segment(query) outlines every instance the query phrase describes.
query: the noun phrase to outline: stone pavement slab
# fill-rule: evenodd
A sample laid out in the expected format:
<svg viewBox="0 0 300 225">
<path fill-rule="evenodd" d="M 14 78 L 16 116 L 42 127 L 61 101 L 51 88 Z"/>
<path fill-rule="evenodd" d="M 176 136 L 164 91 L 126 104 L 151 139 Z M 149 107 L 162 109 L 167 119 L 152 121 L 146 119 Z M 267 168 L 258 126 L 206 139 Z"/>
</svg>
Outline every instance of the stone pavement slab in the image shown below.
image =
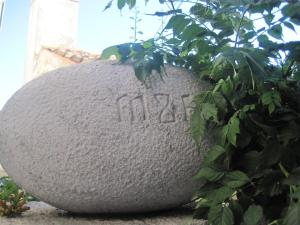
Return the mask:
<svg viewBox="0 0 300 225">
<path fill-rule="evenodd" d="M 130 215 L 85 215 L 71 214 L 61 210 L 59 210 L 45 203 L 41 202 L 30 202 L 29 205 L 31 209 L 23 214 L 22 216 L 13 218 L 0 217 L 0 224 L 3 225 L 206 225 L 205 221 L 192 219 L 192 212 L 190 208 L 186 208 L 184 207 L 168 211 L 142 214 Z"/>
</svg>

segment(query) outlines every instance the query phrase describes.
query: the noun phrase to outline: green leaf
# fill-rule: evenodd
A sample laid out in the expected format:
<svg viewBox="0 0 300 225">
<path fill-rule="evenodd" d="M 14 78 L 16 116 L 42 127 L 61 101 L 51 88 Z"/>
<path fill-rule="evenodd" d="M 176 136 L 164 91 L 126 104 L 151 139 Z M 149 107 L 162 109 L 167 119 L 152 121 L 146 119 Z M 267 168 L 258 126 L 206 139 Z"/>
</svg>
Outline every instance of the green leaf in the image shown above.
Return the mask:
<svg viewBox="0 0 300 225">
<path fill-rule="evenodd" d="M 172 16 L 166 25 L 164 29 L 173 29 L 174 25 L 181 22 L 185 20 L 185 16 L 181 15 L 176 15 Z"/>
<path fill-rule="evenodd" d="M 222 93 L 227 96 L 231 94 L 232 94 L 232 93 L 234 90 L 234 85 L 232 81 L 228 75 L 228 78 L 225 80 L 224 81 L 222 85 L 221 86 Z"/>
<path fill-rule="evenodd" d="M 295 32 L 296 32 L 295 28 L 293 24 L 289 22 L 284 22 L 283 24 L 288 28 L 294 31 Z"/>
<path fill-rule="evenodd" d="M 224 172 L 221 172 L 216 170 L 209 167 L 205 167 L 201 168 L 199 172 L 193 177 L 196 179 L 204 179 L 210 181 L 217 181 L 221 179 L 224 175 Z"/>
<path fill-rule="evenodd" d="M 10 195 L 13 194 L 17 194 L 19 189 L 21 189 L 10 179 L 12 178 L 6 177 L 1 177 L 0 184 L 0 199 L 3 200 L 8 200 Z"/>
<path fill-rule="evenodd" d="M 241 156 L 239 160 L 239 164 L 242 165 L 243 169 L 249 173 L 249 172 L 252 173 L 258 169 L 263 162 L 261 162 L 261 153 L 256 151 L 250 151 Z"/>
<path fill-rule="evenodd" d="M 206 122 L 203 118 L 200 112 L 198 111 L 194 111 L 191 118 L 190 129 L 192 137 L 198 144 L 200 140 L 199 139 L 204 136 L 206 128 Z"/>
<path fill-rule="evenodd" d="M 120 54 L 117 46 L 113 46 L 109 47 L 103 50 L 103 52 L 101 54 L 101 59 L 109 59 L 110 57 L 114 55 L 118 60 L 122 57 L 121 56 Z"/>
<path fill-rule="evenodd" d="M 296 167 L 298 168 L 293 169 L 289 175 L 288 177 L 283 180 L 283 184 L 292 185 L 300 185 L 300 167 Z"/>
<path fill-rule="evenodd" d="M 143 82 L 147 79 L 146 78 L 150 75 L 151 71 L 147 70 L 145 67 L 145 63 L 143 62 L 138 62 L 134 64 L 134 69 L 135 75 L 137 78 L 139 80 Z"/>
<path fill-rule="evenodd" d="M 240 202 L 241 199 L 233 200 L 232 198 L 230 201 L 230 208 L 232 211 L 234 215 L 234 218 L 235 224 L 240 224 L 242 223 L 242 219 L 244 212 L 244 210 L 241 204 L 240 205 L 241 200 Z"/>
<path fill-rule="evenodd" d="M 153 54 L 153 58 L 154 62 L 160 66 L 163 66 L 164 62 L 164 59 L 162 54 L 158 52 L 154 52 Z"/>
<path fill-rule="evenodd" d="M 271 141 L 265 144 L 264 150 L 261 153 L 262 160 L 264 164 L 264 165 L 271 166 L 278 163 L 281 159 L 283 152 L 283 146 L 277 140 L 275 141 Z"/>
<path fill-rule="evenodd" d="M 221 31 L 218 35 L 221 39 L 222 38 L 230 36 L 234 34 L 234 30 L 233 27 L 231 28 L 229 28 Z"/>
<path fill-rule="evenodd" d="M 223 181 L 224 184 L 232 188 L 237 188 L 242 186 L 250 181 L 249 177 L 244 173 L 241 171 L 234 171 L 226 174 Z"/>
<path fill-rule="evenodd" d="M 126 0 L 126 2 L 129 7 L 129 9 L 132 9 L 136 4 L 136 0 Z"/>
<path fill-rule="evenodd" d="M 260 127 L 258 128 L 263 130 L 262 131 L 267 133 L 270 136 L 274 136 L 276 135 L 278 131 L 272 126 L 269 126 L 271 125 L 265 123 L 264 118 L 262 117 L 258 114 L 250 114 L 248 115 L 250 120 L 250 121 L 254 123 L 257 127 Z"/>
<path fill-rule="evenodd" d="M 138 79 L 143 82 L 145 82 L 146 78 L 148 78 L 151 74 L 153 70 L 160 74 L 161 72 L 161 68 L 159 64 L 156 61 L 152 60 L 140 60 L 134 63 L 134 68 L 135 74 Z"/>
<path fill-rule="evenodd" d="M 227 186 L 222 186 L 224 187 L 216 188 L 215 188 L 208 192 L 204 198 L 208 200 L 208 203 L 212 206 L 216 205 L 217 204 L 222 203 L 227 199 L 231 198 L 235 190 Z"/>
<path fill-rule="evenodd" d="M 254 31 L 252 31 L 245 33 L 242 37 L 243 39 L 249 41 L 247 40 L 251 39 L 257 35 L 258 34 Z"/>
<path fill-rule="evenodd" d="M 261 98 L 262 103 L 263 105 L 267 105 L 271 103 L 275 103 L 278 106 L 280 106 L 281 98 L 279 92 L 275 91 L 267 91 L 269 92 L 264 92 Z"/>
<path fill-rule="evenodd" d="M 227 56 L 221 55 L 215 60 L 214 61 L 213 66 L 210 77 L 214 79 L 215 80 L 219 80 L 219 82 L 223 82 L 222 86 L 221 84 L 222 89 L 226 89 L 228 91 L 223 90 L 224 95 L 225 94 L 229 94 L 233 89 L 233 86 L 230 75 L 231 77 L 234 73 L 234 69 L 233 66 L 231 62 L 231 56 L 225 55 Z M 226 78 L 226 82 L 225 80 Z"/>
<path fill-rule="evenodd" d="M 214 207 L 209 210 L 208 219 L 209 224 L 216 225 L 233 225 L 234 223 L 234 217 L 232 212 L 230 208 L 226 206 L 219 205 Z"/>
<path fill-rule="evenodd" d="M 103 11 L 105 11 L 111 7 L 112 5 L 113 0 L 110 0 L 106 5 Z"/>
<path fill-rule="evenodd" d="M 201 106 L 201 114 L 204 120 L 208 121 L 209 120 L 213 121 L 217 123 L 218 122 L 218 118 L 217 113 L 218 115 L 218 110 L 215 104 L 207 103 L 203 103 Z"/>
<path fill-rule="evenodd" d="M 221 146 L 217 145 L 212 146 L 209 150 L 205 155 L 204 159 L 204 163 L 208 164 L 213 162 L 217 159 L 223 154 L 225 153 L 225 149 Z"/>
<path fill-rule="evenodd" d="M 257 37 L 257 39 L 259 43 L 260 46 L 263 47 L 268 47 L 270 43 L 270 41 L 267 35 L 261 35 Z"/>
<path fill-rule="evenodd" d="M 190 9 L 190 13 L 197 16 L 201 18 L 205 18 L 209 19 L 212 18 L 213 14 L 212 16 L 212 11 L 207 7 L 201 4 L 194 4 Z"/>
<path fill-rule="evenodd" d="M 300 203 L 298 202 L 299 203 L 295 203 L 290 206 L 284 219 L 284 225 L 299 225 L 300 223 Z"/>
<path fill-rule="evenodd" d="M 242 50 L 240 50 L 240 52 L 244 57 L 245 58 L 250 70 L 251 76 L 257 75 L 256 76 L 257 79 L 258 77 L 261 81 L 263 78 L 263 77 L 267 75 L 267 71 L 264 69 L 269 61 L 267 57 L 263 52 L 258 49 L 253 49 L 252 51 Z M 253 83 L 254 81 L 252 77 Z"/>
<path fill-rule="evenodd" d="M 215 182 L 216 183 L 209 182 L 205 182 L 203 186 L 199 186 L 202 187 L 198 189 L 196 193 L 199 196 L 203 199 L 202 204 L 201 202 L 202 206 L 205 202 L 205 205 L 209 206 L 211 205 L 210 202 L 207 201 L 207 199 L 205 199 L 207 195 L 209 195 L 210 192 L 214 192 L 216 189 L 220 188 L 220 185 Z"/>
<path fill-rule="evenodd" d="M 222 128 L 221 133 L 221 144 L 224 145 L 225 145 L 227 139 L 228 131 L 228 125 L 226 125 Z"/>
<path fill-rule="evenodd" d="M 232 116 L 234 117 L 231 117 L 227 125 L 227 133 L 226 135 L 227 139 L 232 145 L 236 146 L 237 135 L 240 133 L 240 127 L 239 129 L 240 122 L 237 116 Z"/>
<path fill-rule="evenodd" d="M 287 4 L 283 7 L 281 11 L 284 16 L 290 17 L 291 22 L 296 23 L 294 24 L 300 25 L 300 3 L 295 1 L 295 3 L 291 3 Z"/>
<path fill-rule="evenodd" d="M 263 93 L 261 97 L 261 101 L 263 105 L 268 107 L 269 114 L 272 114 L 276 107 L 276 106 L 279 107 L 281 106 L 281 100 L 280 93 L 278 91 L 272 90 L 274 91 L 268 91 Z"/>
<path fill-rule="evenodd" d="M 144 42 L 143 43 L 143 48 L 148 49 L 152 47 L 153 47 L 154 43 L 154 39 L 152 38 Z"/>
<path fill-rule="evenodd" d="M 186 41 L 189 41 L 195 38 L 196 38 L 199 33 L 204 32 L 207 30 L 194 23 L 190 24 L 192 25 L 187 26 L 184 30 L 182 34 L 182 39 Z"/>
<path fill-rule="evenodd" d="M 293 190 L 291 194 L 290 195 L 291 198 L 296 199 L 299 203 L 300 197 L 300 187 L 299 186 L 295 187 L 294 185 L 295 189 L 294 187 Z"/>
<path fill-rule="evenodd" d="M 123 9 L 126 3 L 126 0 L 118 0 L 117 5 L 119 10 L 120 8 L 120 10 Z"/>
<path fill-rule="evenodd" d="M 269 31 L 268 29 L 268 34 L 277 39 L 282 39 L 282 28 L 281 24 L 276 24 L 278 25 L 274 25 Z"/>
<path fill-rule="evenodd" d="M 184 29 L 190 22 L 190 20 L 185 18 L 185 16 L 183 15 L 175 15 L 171 17 L 171 18 L 165 27 L 165 29 L 173 29 L 173 32 L 176 34 L 180 34 Z"/>
<path fill-rule="evenodd" d="M 261 221 L 263 218 L 263 210 L 261 206 L 255 205 L 251 205 L 244 214 L 243 220 L 244 220 L 245 225 L 260 225 Z"/>
<path fill-rule="evenodd" d="M 116 46 L 118 50 L 118 52 L 120 55 L 120 61 L 123 62 L 124 62 L 129 59 L 131 51 L 132 51 L 132 47 L 130 43 L 123 43 L 125 44 L 121 44 Z"/>
<path fill-rule="evenodd" d="M 265 16 L 264 19 L 267 25 L 271 25 L 273 20 L 275 16 L 273 14 L 269 14 Z"/>
</svg>

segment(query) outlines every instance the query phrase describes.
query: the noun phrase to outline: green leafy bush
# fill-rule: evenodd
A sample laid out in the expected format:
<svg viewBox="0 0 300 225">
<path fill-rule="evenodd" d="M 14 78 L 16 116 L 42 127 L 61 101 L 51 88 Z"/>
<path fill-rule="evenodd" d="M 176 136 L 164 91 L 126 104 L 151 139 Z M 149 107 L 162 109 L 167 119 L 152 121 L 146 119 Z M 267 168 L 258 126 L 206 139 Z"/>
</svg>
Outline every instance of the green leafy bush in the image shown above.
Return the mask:
<svg viewBox="0 0 300 225">
<path fill-rule="evenodd" d="M 250 225 L 270 224 L 285 225 L 300 225 L 300 61 L 300 41 L 287 42 L 283 40 L 283 29 L 295 30 L 300 24 L 300 2 L 295 0 L 286 1 L 274 0 L 212 0 L 184 1 L 191 6 L 189 12 L 185 13 L 183 9 L 176 8 L 176 3 L 182 1 L 160 0 L 161 4 L 168 4 L 171 10 L 167 12 L 157 12 L 153 15 L 164 16 L 171 15 L 169 21 L 157 39 L 152 39 L 142 43 L 128 43 L 111 47 L 103 51 L 103 58 L 113 54 L 123 62 L 131 59 L 137 78 L 144 82 L 153 70 L 162 73 L 165 62 L 177 66 L 187 68 L 193 72 L 200 78 L 212 84 L 211 90 L 200 93 L 194 98 L 195 106 L 191 121 L 191 134 L 198 143 L 209 129 L 213 134 L 213 144 L 204 159 L 200 169 L 194 178 L 202 180 L 202 185 L 195 194 L 194 199 L 196 203 L 195 216 L 207 219 L 211 225 L 231 225 L 235 224 Z M 127 2 L 130 8 L 135 1 L 118 1 L 118 5 L 121 10 Z M 257 21 L 263 21 L 265 25 L 257 28 Z"/>
<path fill-rule="evenodd" d="M 12 216 L 19 215 L 24 212 L 30 209 L 29 208 L 29 207 L 25 205 L 28 201 L 32 201 L 35 199 L 21 189 L 13 182 L 11 178 L 7 177 L 1 177 L 0 180 L 0 216 Z"/>
</svg>

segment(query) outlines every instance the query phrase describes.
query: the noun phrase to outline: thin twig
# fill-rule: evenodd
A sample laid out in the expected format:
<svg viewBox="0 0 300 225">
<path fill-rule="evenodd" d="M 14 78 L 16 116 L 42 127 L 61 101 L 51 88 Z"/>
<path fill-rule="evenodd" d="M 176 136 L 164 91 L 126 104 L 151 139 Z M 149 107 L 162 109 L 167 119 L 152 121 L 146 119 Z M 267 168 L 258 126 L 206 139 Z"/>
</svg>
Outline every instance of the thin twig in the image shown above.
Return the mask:
<svg viewBox="0 0 300 225">
<path fill-rule="evenodd" d="M 247 11 L 248 11 L 248 7 L 247 6 L 242 15 L 241 21 L 240 19 L 239 26 L 238 27 L 236 36 L 235 41 L 234 48 L 238 47 L 237 46 L 237 42 L 239 37 L 239 34 L 243 20 Z"/>
<path fill-rule="evenodd" d="M 261 32 L 258 36 L 258 33 L 255 38 L 250 42 L 251 44 L 255 41 L 256 41 L 259 36 L 267 32 L 273 28 L 273 27 L 274 26 L 280 24 L 281 22 L 280 19 L 278 20 L 274 22 L 273 21 L 273 26 L 261 31 Z M 279 21 L 280 23 L 278 23 Z"/>
<path fill-rule="evenodd" d="M 253 21 L 251 22 L 256 21 L 262 19 L 263 19 L 269 15 L 264 15 L 264 16 L 250 20 Z M 273 12 L 271 13 L 274 14 L 281 11 L 282 9 L 281 8 L 277 10 Z"/>
<path fill-rule="evenodd" d="M 176 10 L 174 5 L 173 0 L 169 0 L 169 1 L 171 4 L 173 10 L 175 11 Z"/>
</svg>

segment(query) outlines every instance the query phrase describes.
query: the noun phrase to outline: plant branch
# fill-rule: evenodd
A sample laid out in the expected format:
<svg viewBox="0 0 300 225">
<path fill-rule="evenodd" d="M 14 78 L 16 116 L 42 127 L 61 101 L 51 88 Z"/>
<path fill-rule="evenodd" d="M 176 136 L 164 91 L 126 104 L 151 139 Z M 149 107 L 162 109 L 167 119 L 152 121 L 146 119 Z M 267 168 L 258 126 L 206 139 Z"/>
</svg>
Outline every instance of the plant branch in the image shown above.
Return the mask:
<svg viewBox="0 0 300 225">
<path fill-rule="evenodd" d="M 256 37 L 249 43 L 253 43 L 256 39 L 257 40 L 258 37 L 263 34 L 269 31 L 270 30 L 272 30 L 270 29 L 275 25 L 280 24 L 277 22 L 281 22 L 280 19 L 278 20 L 272 23 L 274 24 L 272 24 L 273 26 L 268 28 L 268 29 L 262 30 L 260 34 L 258 35 L 257 33 Z"/>
<path fill-rule="evenodd" d="M 173 0 L 169 0 L 170 3 L 173 10 L 175 11 L 176 10 L 174 5 Z"/>
<path fill-rule="evenodd" d="M 239 35 L 243 20 L 244 20 L 245 15 L 248 10 L 248 8 L 247 6 L 243 13 L 240 21 L 238 26 L 237 33 L 235 39 L 235 41 L 234 48 L 238 47 L 237 46 L 237 42 L 239 38 Z"/>
<path fill-rule="evenodd" d="M 264 15 L 264 16 L 250 20 L 253 21 L 251 22 L 256 21 L 262 19 L 263 19 L 269 15 Z M 274 14 L 281 11 L 282 9 L 281 8 L 277 10 L 273 12 L 271 13 Z"/>
<path fill-rule="evenodd" d="M 193 17 L 192 16 L 185 13 L 182 13 L 182 15 L 184 15 L 195 21 L 199 23 L 199 25 L 203 25 L 208 31 L 213 31 L 206 25 L 205 24 L 205 23 L 198 19 Z"/>
</svg>

